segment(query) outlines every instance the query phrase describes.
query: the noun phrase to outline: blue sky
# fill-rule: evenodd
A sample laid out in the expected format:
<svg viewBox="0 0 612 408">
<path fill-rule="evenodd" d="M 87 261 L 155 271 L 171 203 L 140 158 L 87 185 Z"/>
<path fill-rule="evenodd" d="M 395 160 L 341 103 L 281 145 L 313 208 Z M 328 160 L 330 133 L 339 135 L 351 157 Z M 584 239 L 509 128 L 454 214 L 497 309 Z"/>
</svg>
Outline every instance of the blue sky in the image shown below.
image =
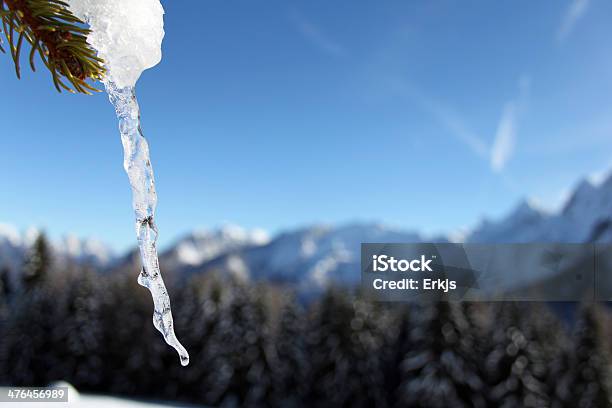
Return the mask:
<svg viewBox="0 0 612 408">
<path fill-rule="evenodd" d="M 145 133 L 150 143 L 159 193 L 158 218 L 162 246 L 193 228 L 207 228 L 229 223 L 275 231 L 318 222 L 376 221 L 426 232 L 451 231 L 474 225 L 482 216 L 497 217 L 509 210 L 522 197 L 529 196 L 547 207 L 558 206 L 567 190 L 583 176 L 596 177 L 612 165 L 612 3 L 603 0 L 489 1 L 266 1 L 166 1 L 164 57 L 160 65 L 144 73 L 137 85 Z M 103 93 L 92 97 L 56 93 L 47 72 L 23 72 L 23 80 L 16 80 L 9 56 L 0 56 L 2 131 L 0 135 L 0 221 L 20 227 L 43 226 L 53 237 L 69 232 L 102 239 L 121 250 L 135 243 L 129 184 L 122 168 L 122 151 L 113 110 Z"/>
</svg>

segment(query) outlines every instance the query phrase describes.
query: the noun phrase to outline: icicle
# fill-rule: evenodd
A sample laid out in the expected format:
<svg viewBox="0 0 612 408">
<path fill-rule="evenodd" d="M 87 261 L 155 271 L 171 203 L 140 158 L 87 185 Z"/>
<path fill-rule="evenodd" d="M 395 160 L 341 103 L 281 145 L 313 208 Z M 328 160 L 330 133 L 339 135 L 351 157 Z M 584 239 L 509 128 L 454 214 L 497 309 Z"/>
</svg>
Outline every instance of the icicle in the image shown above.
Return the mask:
<svg viewBox="0 0 612 408">
<path fill-rule="evenodd" d="M 138 283 L 151 291 L 154 304 L 153 324 L 162 334 L 166 342 L 178 352 L 181 364 L 185 367 L 189 362 L 189 355 L 175 335 L 169 297 L 160 272 L 156 244 L 158 233 L 154 218 L 157 200 L 153 170 L 150 160 L 148 144 L 142 132 L 140 125 L 140 113 L 134 87 L 119 88 L 113 82 L 106 82 L 105 86 L 110 100 L 114 105 L 119 122 L 119 126 L 124 152 L 124 168 L 128 175 L 132 190 L 133 198 L 133 204 L 136 220 L 136 230 L 141 258 L 143 267 L 138 278 Z"/>
</svg>

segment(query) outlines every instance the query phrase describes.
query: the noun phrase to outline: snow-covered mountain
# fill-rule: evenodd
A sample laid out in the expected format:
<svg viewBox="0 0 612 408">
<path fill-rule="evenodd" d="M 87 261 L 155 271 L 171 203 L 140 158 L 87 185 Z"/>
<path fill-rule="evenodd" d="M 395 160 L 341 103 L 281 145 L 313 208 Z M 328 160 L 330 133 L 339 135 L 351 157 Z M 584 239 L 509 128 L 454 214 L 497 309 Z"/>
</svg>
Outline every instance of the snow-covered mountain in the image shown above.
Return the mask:
<svg viewBox="0 0 612 408">
<path fill-rule="evenodd" d="M 360 279 L 359 266 L 360 243 L 365 242 L 434 242 L 457 241 L 455 236 L 427 237 L 415 232 L 406 231 L 377 224 L 356 223 L 342 226 L 313 226 L 279 234 L 271 239 L 261 230 L 248 231 L 234 226 L 228 226 L 216 230 L 195 232 L 180 239 L 161 254 L 160 262 L 163 269 L 179 277 L 211 271 L 221 271 L 248 279 L 260 279 L 294 283 L 305 289 L 319 288 L 334 282 L 356 282 Z M 579 183 L 562 209 L 557 212 L 544 211 L 527 200 L 520 203 L 506 216 L 498 220 L 485 220 L 461 238 L 462 242 L 481 243 L 575 242 L 612 242 L 612 176 L 599 185 L 585 180 Z M 69 236 L 52 244 L 59 259 L 70 259 L 103 267 L 110 265 L 132 265 L 136 256 L 125 256 L 119 261 L 106 246 L 97 241 L 80 239 Z M 0 266 L 17 267 L 36 236 L 36 231 L 31 230 L 21 233 L 12 228 L 0 224 Z"/>
<path fill-rule="evenodd" d="M 612 242 L 612 174 L 603 183 L 596 185 L 587 180 L 581 181 L 575 189 L 561 210 L 557 213 L 550 213 L 538 208 L 527 200 L 522 202 L 506 217 L 497 221 L 484 221 L 466 236 L 466 242 L 496 243 L 500 242 L 517 243 L 542 242 L 562 242 L 566 243 L 595 242 Z"/>
<path fill-rule="evenodd" d="M 546 241 L 545 237 L 550 215 L 539 209 L 528 200 L 522 200 L 514 209 L 510 214 L 500 220 L 492 221 L 486 219 L 464 237 L 464 242 L 487 243 L 516 242 L 533 242 Z"/>
<path fill-rule="evenodd" d="M 270 239 L 267 233 L 261 229 L 248 230 L 232 225 L 228 225 L 216 230 L 204 230 L 196 231 L 180 239 L 168 250 L 162 253 L 161 257 L 165 267 L 171 269 L 200 265 L 227 252 L 234 251 L 248 247 L 260 246 L 268 243 Z"/>
<path fill-rule="evenodd" d="M 184 270 L 185 274 L 201 273 L 209 271 L 223 271 L 244 279 L 262 279 L 296 284 L 301 288 L 307 290 L 320 288 L 330 283 L 337 282 L 357 283 L 359 279 L 360 248 L 361 242 L 419 242 L 424 238 L 416 233 L 402 231 L 376 224 L 354 224 L 340 227 L 315 226 L 281 234 L 265 245 L 249 247 L 231 251 L 202 264 L 192 266 Z"/>
<path fill-rule="evenodd" d="M 247 279 L 261 279 L 294 283 L 304 290 L 316 289 L 335 282 L 356 283 L 360 278 L 360 242 L 416 242 L 423 241 L 436 242 L 455 241 L 454 236 L 426 237 L 418 233 L 404 231 L 377 224 L 355 224 L 337 227 L 325 226 L 314 226 L 278 235 L 267 244 L 233 249 L 199 264 L 193 263 L 182 270 L 185 275 L 210 271 L 223 271 Z M 598 186 L 586 180 L 579 184 L 562 209 L 556 213 L 544 211 L 528 200 L 522 201 L 506 216 L 498 220 L 484 221 L 461 238 L 463 242 L 479 243 L 580 242 L 612 242 L 612 176 Z M 522 282 L 542 278 L 536 275 L 522 278 Z"/>
<path fill-rule="evenodd" d="M 97 267 L 104 267 L 110 264 L 115 258 L 115 253 L 111 248 L 100 241 L 93 239 L 82 239 L 72 235 L 66 235 L 60 239 L 51 242 L 51 247 L 53 252 L 54 260 L 58 262 L 74 261 L 80 263 L 84 263 Z M 4 224 L 0 224 L 0 268 L 7 268 L 12 271 L 16 270 L 21 266 L 28 251 L 40 232 L 34 228 L 30 228 L 22 232 L 11 226 Z"/>
<path fill-rule="evenodd" d="M 100 267 L 104 267 L 110 264 L 116 257 L 115 252 L 106 244 L 98 240 L 89 238 L 83 239 L 77 237 L 73 235 L 66 235 L 59 240 L 52 243 L 54 254 L 58 257 L 92 265 Z"/>
</svg>

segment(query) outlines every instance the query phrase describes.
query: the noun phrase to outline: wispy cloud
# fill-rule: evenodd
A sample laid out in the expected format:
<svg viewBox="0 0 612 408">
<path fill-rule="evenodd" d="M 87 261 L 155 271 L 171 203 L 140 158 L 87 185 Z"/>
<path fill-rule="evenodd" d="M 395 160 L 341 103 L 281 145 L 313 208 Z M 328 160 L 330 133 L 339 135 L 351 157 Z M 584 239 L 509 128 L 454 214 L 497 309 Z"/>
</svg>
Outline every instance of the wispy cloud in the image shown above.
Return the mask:
<svg viewBox="0 0 612 408">
<path fill-rule="evenodd" d="M 420 90 L 408 82 L 398 79 L 392 80 L 392 87 L 396 92 L 409 99 L 430 115 L 436 122 L 447 130 L 449 135 L 461 143 L 479 158 L 488 163 L 493 172 L 500 173 L 505 169 L 506 165 L 513 156 L 515 148 L 519 121 L 529 97 L 531 82 L 529 76 L 522 76 L 518 82 L 518 96 L 505 103 L 502 112 L 492 144 L 486 142 L 484 138 L 472 131 L 466 119 L 450 107 L 441 101 L 435 99 Z"/>
<path fill-rule="evenodd" d="M 505 105 L 498 127 L 491 151 L 490 160 L 492 170 L 496 172 L 501 172 L 512 155 L 514 151 L 516 135 L 516 110 L 514 102 L 510 102 Z"/>
<path fill-rule="evenodd" d="M 309 20 L 304 15 L 294 10 L 290 15 L 290 18 L 296 29 L 306 40 L 322 52 L 334 57 L 340 57 L 346 55 L 346 49 L 327 34 L 320 26 Z"/>
<path fill-rule="evenodd" d="M 590 4 L 590 0 L 571 0 L 563 16 L 563 18 L 557 32 L 557 41 L 562 42 L 571 34 L 579 20 L 584 16 Z"/>
<path fill-rule="evenodd" d="M 523 110 L 530 92 L 530 77 L 524 76 L 519 79 L 519 94 L 517 98 L 508 102 L 504 105 L 490 153 L 490 163 L 492 171 L 497 172 L 502 172 L 514 153 L 516 142 L 519 117 Z"/>
</svg>

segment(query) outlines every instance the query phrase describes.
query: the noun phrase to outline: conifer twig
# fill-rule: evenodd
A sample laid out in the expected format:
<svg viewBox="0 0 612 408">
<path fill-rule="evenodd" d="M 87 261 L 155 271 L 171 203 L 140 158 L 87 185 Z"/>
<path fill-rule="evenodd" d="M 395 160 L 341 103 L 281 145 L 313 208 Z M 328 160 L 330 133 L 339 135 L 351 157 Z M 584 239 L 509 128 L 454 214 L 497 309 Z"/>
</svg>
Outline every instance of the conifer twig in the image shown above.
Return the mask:
<svg viewBox="0 0 612 408">
<path fill-rule="evenodd" d="M 37 54 L 51 73 L 54 85 L 59 92 L 63 89 L 73 93 L 77 92 L 87 94 L 99 90 L 87 83 L 87 79 L 98 80 L 102 79 L 105 73 L 103 60 L 96 56 L 96 52 L 87 42 L 87 36 L 90 32 L 82 21 L 72 14 L 67 3 L 60 0 L 0 0 L 0 17 L 2 24 L 0 31 L 4 33 L 7 41 L 7 47 L 15 64 L 16 76 L 20 78 L 20 61 L 24 40 L 30 44 L 29 63 L 32 70 L 36 70 L 34 60 Z M 6 52 L 2 45 L 0 40 L 0 52 Z"/>
</svg>

